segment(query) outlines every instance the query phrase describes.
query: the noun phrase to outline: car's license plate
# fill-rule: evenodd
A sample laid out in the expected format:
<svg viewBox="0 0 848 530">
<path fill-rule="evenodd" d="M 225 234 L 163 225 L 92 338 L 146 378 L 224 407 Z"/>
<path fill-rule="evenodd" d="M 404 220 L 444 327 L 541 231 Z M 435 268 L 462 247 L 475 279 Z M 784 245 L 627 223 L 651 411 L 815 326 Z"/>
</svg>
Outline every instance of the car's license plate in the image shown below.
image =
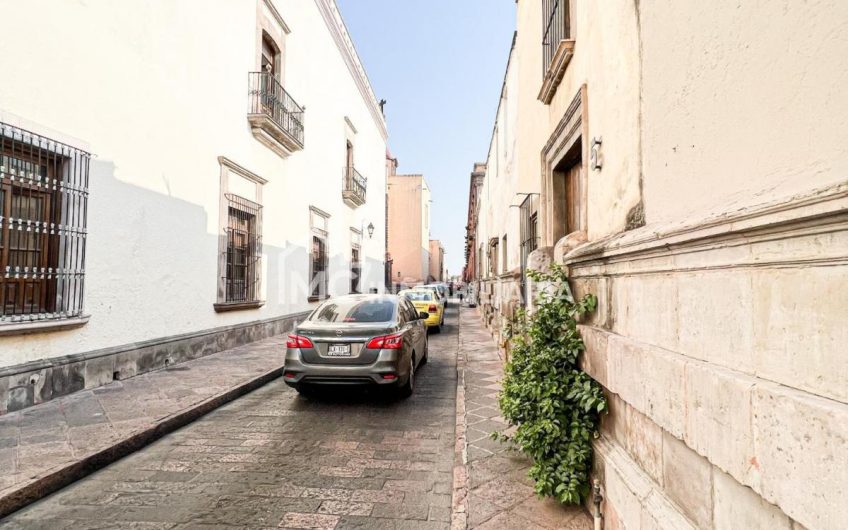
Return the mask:
<svg viewBox="0 0 848 530">
<path fill-rule="evenodd" d="M 351 357 L 351 348 L 349 344 L 333 344 L 328 346 L 328 356 L 335 357 Z"/>
</svg>

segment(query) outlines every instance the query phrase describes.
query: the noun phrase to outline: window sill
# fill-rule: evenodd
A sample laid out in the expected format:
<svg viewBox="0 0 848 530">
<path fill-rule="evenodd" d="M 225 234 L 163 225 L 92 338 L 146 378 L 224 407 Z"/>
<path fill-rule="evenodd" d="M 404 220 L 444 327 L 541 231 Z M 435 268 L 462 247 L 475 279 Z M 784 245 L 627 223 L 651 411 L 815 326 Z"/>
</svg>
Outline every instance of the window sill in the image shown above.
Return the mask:
<svg viewBox="0 0 848 530">
<path fill-rule="evenodd" d="M 309 302 L 316 302 L 326 300 L 330 298 L 330 296 L 328 295 L 324 295 L 322 296 L 311 296 L 307 298 L 308 303 Z"/>
<path fill-rule="evenodd" d="M 546 105 L 550 104 L 563 77 L 567 67 L 574 53 L 575 40 L 571 39 L 562 39 L 559 44 L 546 73 L 537 99 L 541 101 Z"/>
<path fill-rule="evenodd" d="M 213 305 L 215 311 L 219 313 L 224 312 L 243 310 L 257 309 L 263 306 L 265 302 L 263 301 L 252 301 L 248 302 L 231 302 L 217 303 Z"/>
<path fill-rule="evenodd" d="M 32 321 L 28 322 L 17 322 L 0 324 L 0 336 L 19 335 L 59 331 L 74 329 L 85 325 L 90 319 L 89 314 L 84 316 L 62 319 Z"/>
</svg>

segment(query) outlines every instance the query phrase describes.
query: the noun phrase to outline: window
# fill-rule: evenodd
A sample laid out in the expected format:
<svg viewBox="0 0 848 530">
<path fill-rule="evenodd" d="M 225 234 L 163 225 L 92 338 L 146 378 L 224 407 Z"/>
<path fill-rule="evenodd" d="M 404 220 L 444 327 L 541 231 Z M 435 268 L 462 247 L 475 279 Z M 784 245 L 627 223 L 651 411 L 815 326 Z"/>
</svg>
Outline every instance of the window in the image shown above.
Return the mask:
<svg viewBox="0 0 848 530">
<path fill-rule="evenodd" d="M 350 283 L 350 293 L 360 293 L 361 259 L 361 231 L 351 228 L 351 238 Z"/>
<path fill-rule="evenodd" d="M 226 249 L 225 290 L 225 302 L 241 303 L 258 301 L 259 266 L 261 257 L 261 239 L 258 228 L 261 206 L 253 202 L 233 194 L 226 194 L 228 205 L 228 224 L 226 230 L 227 245 Z"/>
<path fill-rule="evenodd" d="M 314 322 L 349 322 L 368 323 L 387 322 L 393 320 L 395 309 L 395 303 L 389 299 L 379 300 L 364 300 L 357 298 L 352 300 L 340 298 L 325 302 L 310 315 L 308 320 Z"/>
<path fill-rule="evenodd" d="M 502 250 L 502 272 L 507 274 L 508 270 L 508 257 L 507 240 L 507 236 L 505 233 L 502 238 L 501 248 Z"/>
<path fill-rule="evenodd" d="M 220 186 L 222 192 L 219 213 L 221 221 L 218 291 L 217 301 L 214 307 L 216 311 L 257 308 L 263 305 L 261 283 L 262 229 L 262 190 L 265 180 L 226 158 L 218 157 L 221 168 Z"/>
<path fill-rule="evenodd" d="M 265 0 L 263 10 L 257 18 L 256 55 L 253 71 L 248 73 L 248 102 L 247 117 L 252 133 L 256 139 L 284 159 L 304 147 L 304 134 L 305 110 L 285 88 L 285 63 L 284 59 L 285 39 L 288 29 L 269 0 Z"/>
<path fill-rule="evenodd" d="M 401 302 L 404 309 L 405 322 L 413 322 L 418 320 L 418 311 L 410 301 L 404 298 Z"/>
<path fill-rule="evenodd" d="M 533 193 L 527 196 L 520 206 L 520 262 L 522 303 L 526 304 L 525 296 L 526 274 L 528 263 L 530 253 L 538 248 L 538 206 L 539 194 Z"/>
<path fill-rule="evenodd" d="M 545 104 L 550 104 L 563 77 L 566 69 L 574 54 L 575 42 L 571 35 L 569 0 L 543 0 L 543 38 L 542 42 L 543 64 L 543 82 L 537 98 Z"/>
<path fill-rule="evenodd" d="M 89 153 L 0 122 L 0 330 L 6 326 L 37 321 L 77 319 L 83 317 L 83 286 L 84 282 Z"/>
<path fill-rule="evenodd" d="M 310 271 L 309 301 L 316 301 L 328 297 L 328 272 L 329 258 L 327 241 L 328 233 L 328 221 L 329 215 L 311 206 L 310 210 L 311 236 Z"/>
<path fill-rule="evenodd" d="M 555 53 L 561 41 L 570 38 L 569 4 L 568 0 L 543 0 L 544 31 L 543 36 L 543 66 L 545 72 L 550 68 Z"/>
<path fill-rule="evenodd" d="M 499 243 L 497 237 L 495 237 L 490 240 L 489 247 L 489 276 L 498 276 L 498 247 Z"/>
<path fill-rule="evenodd" d="M 354 154 L 353 145 L 351 141 L 346 141 L 346 155 L 345 153 L 346 167 L 349 168 L 354 168 Z"/>
<path fill-rule="evenodd" d="M 274 78 L 279 78 L 280 54 L 278 47 L 267 33 L 263 32 L 262 36 L 261 65 L 261 71 L 271 74 Z"/>
</svg>

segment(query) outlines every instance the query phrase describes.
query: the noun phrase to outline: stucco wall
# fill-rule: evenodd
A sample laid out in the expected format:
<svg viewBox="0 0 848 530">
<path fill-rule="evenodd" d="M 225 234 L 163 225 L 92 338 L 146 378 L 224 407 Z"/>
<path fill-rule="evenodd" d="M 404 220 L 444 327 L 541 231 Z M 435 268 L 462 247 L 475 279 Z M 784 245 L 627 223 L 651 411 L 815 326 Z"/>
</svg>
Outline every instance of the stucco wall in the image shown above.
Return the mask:
<svg viewBox="0 0 848 530">
<path fill-rule="evenodd" d="M 640 13 L 644 77 L 643 92 L 645 167 L 645 203 L 648 222 L 661 222 L 709 212 L 730 211 L 808 190 L 812 186 L 844 182 L 848 176 L 848 146 L 845 142 L 848 104 L 843 88 L 848 80 L 848 43 L 846 35 L 848 3 L 840 0 L 826 0 L 806 3 L 787 0 L 721 5 L 664 0 L 641 3 Z"/>
<path fill-rule="evenodd" d="M 389 235 L 388 248 L 393 260 L 393 283 L 415 284 L 427 281 L 427 275 L 429 271 L 429 238 L 424 236 L 428 231 L 425 221 L 425 207 L 429 200 L 429 191 L 422 175 L 394 175 L 389 177 Z"/>
<path fill-rule="evenodd" d="M 330 213 L 331 295 L 349 291 L 350 229 L 374 224 L 376 235 L 383 234 L 386 142 L 314 1 L 274 0 L 292 32 L 285 39 L 285 86 L 299 104 L 306 106 L 305 148 L 283 160 L 251 136 L 247 121 L 247 73 L 257 69 L 257 1 L 208 4 L 200 0 L 120 3 L 98 0 L 82 3 L 39 0 L 24 3 L 5 1 L 0 4 L 7 27 L 0 36 L 0 66 L 9 82 L 0 84 L 0 108 L 27 120 L 33 128 L 47 127 L 87 142 L 95 155 L 91 165 L 85 306 L 92 318 L 86 326 L 70 331 L 0 339 L 0 366 L 277 316 L 307 309 L 305 285 L 308 263 L 310 204 Z M 263 287 L 266 304 L 260 309 L 219 314 L 213 312 L 218 271 L 219 156 L 225 156 L 269 181 L 263 190 Z M 346 115 L 355 126 L 356 167 L 368 180 L 368 203 L 355 210 L 343 205 L 341 191 Z M 382 287 L 384 249 L 380 237 L 363 239 L 364 271 L 361 288 Z M 31 36 L 37 19 L 38 39 Z"/>
</svg>

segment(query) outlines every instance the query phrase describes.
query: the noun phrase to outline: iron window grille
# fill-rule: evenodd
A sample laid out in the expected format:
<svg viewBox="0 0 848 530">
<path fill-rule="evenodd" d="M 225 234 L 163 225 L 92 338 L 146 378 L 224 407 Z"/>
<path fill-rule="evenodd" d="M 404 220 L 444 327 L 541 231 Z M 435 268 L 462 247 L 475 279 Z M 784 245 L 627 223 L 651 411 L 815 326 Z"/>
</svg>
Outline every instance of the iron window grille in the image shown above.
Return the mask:
<svg viewBox="0 0 848 530">
<path fill-rule="evenodd" d="M 304 138 L 304 108 L 297 103 L 284 88 L 272 72 L 249 72 L 249 114 L 263 114 L 271 118 L 273 122 L 293 138 L 299 146 L 303 148 Z"/>
<path fill-rule="evenodd" d="M 360 293 L 360 278 L 361 274 L 360 249 L 359 245 L 354 245 L 351 250 L 351 281 L 350 292 L 356 294 Z"/>
<path fill-rule="evenodd" d="M 570 38 L 569 4 L 568 0 L 543 0 L 544 31 L 542 44 L 543 48 L 543 73 L 548 71 L 559 44 L 563 40 Z"/>
<path fill-rule="evenodd" d="M 521 290 L 522 304 L 526 305 L 526 286 L 528 262 L 530 253 L 537 249 L 539 245 L 538 226 L 538 218 L 539 194 L 530 194 L 525 198 L 520 207 L 520 260 L 521 282 Z"/>
<path fill-rule="evenodd" d="M 322 230 L 313 229 L 311 258 L 310 263 L 310 300 L 319 300 L 327 297 L 328 291 L 328 263 L 329 259 L 326 232 Z"/>
<path fill-rule="evenodd" d="M 5 123 L 0 123 L 0 325 L 5 324 L 74 318 L 83 316 L 86 238 L 90 153 Z"/>
<path fill-rule="evenodd" d="M 262 247 L 261 234 L 261 216 L 262 206 L 252 201 L 228 192 L 225 196 L 227 203 L 228 223 L 225 229 L 226 245 L 224 250 L 225 267 L 224 272 L 225 302 L 233 303 L 259 302 L 259 293 Z"/>
</svg>

